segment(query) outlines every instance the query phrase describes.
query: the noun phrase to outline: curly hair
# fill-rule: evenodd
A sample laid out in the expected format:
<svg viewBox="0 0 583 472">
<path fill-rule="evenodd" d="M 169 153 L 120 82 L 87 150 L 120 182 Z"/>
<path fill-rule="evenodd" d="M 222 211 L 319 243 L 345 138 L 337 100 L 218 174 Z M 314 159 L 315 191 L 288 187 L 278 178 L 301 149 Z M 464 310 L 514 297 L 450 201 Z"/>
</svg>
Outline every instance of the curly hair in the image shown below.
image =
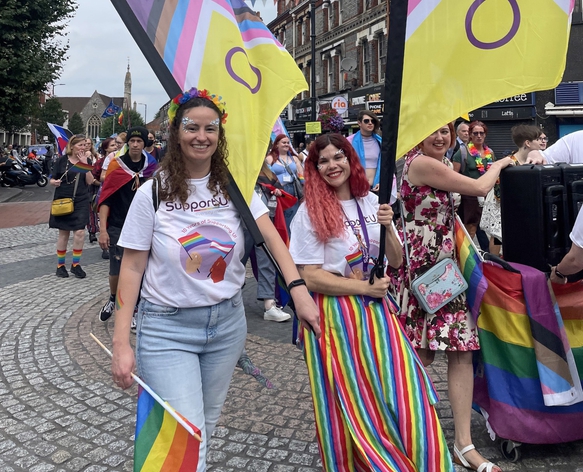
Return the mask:
<svg viewBox="0 0 583 472">
<path fill-rule="evenodd" d="M 190 192 L 188 182 L 189 177 L 179 141 L 179 127 L 185 112 L 190 109 L 198 107 L 206 107 L 215 111 L 220 118 L 222 118 L 220 111 L 213 102 L 205 98 L 195 97 L 180 106 L 173 121 L 170 125 L 169 131 L 168 150 L 166 155 L 162 161 L 160 168 L 164 176 L 160 192 L 161 200 L 170 201 L 178 200 L 184 204 L 188 198 Z M 225 133 L 222 123 L 220 123 L 217 148 L 211 158 L 211 168 L 209 181 L 207 187 L 215 197 L 221 193 L 228 199 L 227 187 L 228 181 L 228 151 Z"/>
<path fill-rule="evenodd" d="M 366 174 L 354 149 L 348 140 L 340 134 L 331 133 L 319 136 L 312 144 L 304 164 L 305 182 L 305 200 L 308 213 L 317 236 L 320 241 L 325 242 L 334 237 L 341 237 L 345 228 L 343 218 L 344 212 L 333 188 L 326 183 L 317 168 L 320 152 L 330 144 L 343 151 L 348 160 L 350 168 L 349 185 L 352 197 L 363 197 L 368 194 L 370 186 L 367 179 Z"/>
</svg>

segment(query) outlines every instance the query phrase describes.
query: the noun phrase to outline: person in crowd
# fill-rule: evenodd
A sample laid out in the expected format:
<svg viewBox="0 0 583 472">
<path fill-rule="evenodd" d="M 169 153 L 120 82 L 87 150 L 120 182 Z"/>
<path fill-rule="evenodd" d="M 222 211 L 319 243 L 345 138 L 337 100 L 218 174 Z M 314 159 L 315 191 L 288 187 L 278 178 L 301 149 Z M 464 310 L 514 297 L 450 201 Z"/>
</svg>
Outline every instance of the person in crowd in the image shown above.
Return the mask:
<svg viewBox="0 0 583 472">
<path fill-rule="evenodd" d="M 55 187 L 54 200 L 64 198 L 74 198 L 74 209 L 71 214 L 62 216 L 55 216 L 51 214 L 49 221 L 49 227 L 58 229 L 57 249 L 57 265 L 56 276 L 61 277 L 70 277 L 65 265 L 65 259 L 70 232 L 73 231 L 73 257 L 70 271 L 76 278 L 83 278 L 87 276 L 80 264 L 80 259 L 82 254 L 85 234 L 84 230 L 89 220 L 89 195 L 88 190 L 95 180 L 91 172 L 81 173 L 71 169 L 77 164 L 92 164 L 91 155 L 86 149 L 85 135 L 75 135 L 70 138 L 65 151 L 65 155 L 59 158 L 54 165 L 52 177 L 48 182 Z"/>
<path fill-rule="evenodd" d="M 48 176 L 51 175 L 52 171 L 52 167 L 54 162 L 53 157 L 54 159 L 54 155 L 52 146 L 48 145 L 44 147 L 46 150 L 45 154 L 45 158 L 43 162 L 43 173 Z"/>
<path fill-rule="evenodd" d="M 473 375 L 472 352 L 479 349 L 478 331 L 467 305 L 465 292 L 431 315 L 425 312 L 411 291 L 410 282 L 443 259 L 449 257 L 455 260 L 454 211 L 452 205 L 459 201 L 459 194 L 470 196 L 485 196 L 494 186 L 502 169 L 513 163 L 509 157 L 492 162 L 480 177 L 473 178 L 454 171 L 452 163 L 445 156 L 447 150 L 451 147 L 454 134 L 453 124 L 448 124 L 433 133 L 419 144 L 419 152 L 408 155 L 404 167 L 401 190 L 402 209 L 405 226 L 402 230 L 409 249 L 410 263 L 390 275 L 397 286 L 402 309 L 401 320 L 407 334 L 424 364 L 428 365 L 433 361 L 436 351 L 445 351 L 448 362 L 448 395 L 453 413 L 455 432 L 454 459 L 457 463 L 473 470 L 496 472 L 501 469 L 489 463 L 473 448 L 470 427 L 473 390 Z M 481 134 L 481 126 L 475 125 Z"/>
<path fill-rule="evenodd" d="M 264 302 L 264 320 L 269 321 L 282 322 L 290 319 L 291 315 L 287 313 L 277 306 L 275 299 L 276 273 L 273 264 L 262 248 L 253 248 L 254 242 L 248 230 L 244 227 L 245 243 L 245 254 L 241 261 L 244 266 L 254 249 L 257 274 L 257 299 Z M 278 179 L 264 161 L 255 187 L 255 191 L 269 210 L 269 217 L 280 234 L 284 242 L 288 241 L 287 229 L 283 215 L 284 210 L 297 202 L 296 198 L 284 192 Z"/>
<path fill-rule="evenodd" d="M 566 135 L 561 138 L 552 145 L 544 150 L 530 152 L 527 163 L 532 164 L 561 163 L 579 164 L 583 163 L 583 129 Z"/>
<path fill-rule="evenodd" d="M 100 179 L 101 182 L 103 182 L 110 162 L 115 156 L 118 151 L 120 151 L 125 144 L 126 140 L 127 134 L 126 132 L 122 132 L 115 136 L 115 140 L 116 150 L 107 155 L 102 165 L 102 169 Z"/>
<path fill-rule="evenodd" d="M 577 218 L 570 234 L 570 238 L 572 242 L 571 249 L 557 265 L 551 268 L 550 280 L 554 283 L 560 284 L 564 284 L 568 282 L 567 277 L 571 275 L 576 274 L 583 271 L 583 211 L 579 211 Z"/>
<path fill-rule="evenodd" d="M 496 160 L 494 153 L 485 143 L 487 132 L 487 128 L 485 124 L 480 121 L 474 121 L 469 126 L 470 140 L 465 148 L 461 148 L 454 155 L 452 160 L 455 171 L 473 179 L 477 179 L 483 175 Z M 472 240 L 477 233 L 482 211 L 483 197 L 472 195 L 466 195 L 462 194 L 461 199 L 460 212 L 460 216 Z M 483 249 L 488 250 L 488 242 Z"/>
<path fill-rule="evenodd" d="M 206 471 L 207 446 L 224 403 L 235 366 L 243 350 L 247 332 L 241 291 L 245 276 L 245 268 L 241 263 L 244 247 L 242 221 L 226 190 L 228 182 L 228 149 L 225 127 L 227 106 L 207 90 L 190 89 L 172 100 L 169 109 L 169 147 L 158 174 L 138 188 L 127 216 L 118 245 L 125 248 L 117 291 L 113 348 L 112 372 L 115 383 L 126 390 L 131 384 L 137 358 L 137 373 L 155 391 L 201 431 L 202 440 L 197 471 Z M 301 321 L 319 334 L 318 312 L 281 238 L 275 229 L 259 196 L 253 192 L 250 210 L 268 246 L 281 268 Z M 142 286 L 138 317 L 138 338 L 135 357 L 129 338 L 131 317 Z"/>
<path fill-rule="evenodd" d="M 109 279 L 110 295 L 109 299 L 101 309 L 99 313 L 99 320 L 105 322 L 113 315 L 121 263 L 124 251 L 118 244 L 119 238 L 132 201 L 140 185 L 155 172 L 158 163 L 150 154 L 145 151 L 145 146 L 148 140 L 148 131 L 142 127 L 133 127 L 126 132 L 127 148 L 126 152 L 114 158 L 110 164 L 102 188 L 98 206 L 100 230 L 99 243 L 102 250 L 109 250 Z M 131 328 L 135 328 L 135 322 L 133 318 Z"/>
<path fill-rule="evenodd" d="M 546 134 L 542 131 L 541 130 L 541 134 L 539 138 L 540 144 L 540 150 L 543 151 L 547 148 L 548 140 L 548 138 Z"/>
<path fill-rule="evenodd" d="M 396 308 L 387 296 L 391 283 L 386 275 L 369 283 L 370 272 L 379 252 L 381 224 L 386 228 L 384 260 L 394 269 L 402 264 L 401 247 L 392 221 L 393 213 L 389 204 L 379 205 L 377 196 L 370 191 L 370 182 L 352 145 L 341 134 L 324 134 L 314 141 L 305 164 L 306 178 L 306 198 L 292 223 L 290 251 L 320 310 L 320 328 L 322 335 L 319 342 L 308 329 L 302 332 L 315 412 L 318 439 L 324 471 L 371 470 L 427 471 L 452 471 L 452 464 L 433 404 L 436 400 L 434 389 L 398 322 L 394 312 Z M 423 423 L 422 427 L 416 427 L 418 421 Z M 412 427 L 416 432 L 412 441 Z"/>
<path fill-rule="evenodd" d="M 92 243 L 97 241 L 96 233 L 99 231 L 98 215 L 93 206 L 93 201 L 99 191 L 100 183 L 99 179 L 95 179 L 88 189 L 89 197 L 90 201 L 89 202 L 90 209 L 89 210 L 89 221 L 87 227 L 89 235 L 89 242 Z M 92 161 L 95 163 L 101 158 L 95 149 L 91 138 L 86 138 L 86 148 L 91 155 Z"/>
<path fill-rule="evenodd" d="M 495 255 L 500 255 L 502 242 L 501 243 L 502 225 L 501 219 L 500 196 L 500 185 L 497 183 L 486 198 L 484 205 L 480 226 L 490 238 L 489 248 L 489 252 Z M 539 137 L 541 133 L 540 128 L 532 125 L 526 125 L 523 124 L 514 126 L 511 130 L 512 139 L 518 150 L 510 155 L 516 166 L 525 164 L 531 151 L 540 149 L 541 142 Z"/>
<path fill-rule="evenodd" d="M 302 164 L 297 155 L 291 146 L 289 138 L 284 134 L 278 134 L 270 151 L 266 157 L 266 161 L 272 171 L 277 177 L 285 192 L 297 198 L 298 202 L 292 207 L 285 210 L 284 214 L 288 232 L 290 232 L 290 225 L 297 211 L 302 196 L 298 192 L 298 188 L 303 186 Z"/>
<path fill-rule="evenodd" d="M 467 152 L 467 145 L 469 141 L 469 123 L 462 121 L 457 125 L 456 129 L 456 133 L 457 137 L 456 138 L 454 147 L 448 150 L 446 156 L 451 160 L 456 153 L 457 153 L 461 146 L 466 147 Z"/>
<path fill-rule="evenodd" d="M 155 145 L 155 135 L 153 131 L 149 130 L 148 131 L 148 141 L 146 144 L 145 151 L 149 154 L 153 156 L 157 162 L 161 162 L 160 161 L 162 157 L 161 153 L 161 149 Z"/>
<path fill-rule="evenodd" d="M 370 186 L 373 191 L 378 191 L 380 174 L 381 137 L 378 133 L 379 127 L 379 121 L 375 114 L 367 110 L 361 110 L 358 115 L 357 122 L 360 130 L 347 138 L 354 148 L 366 173 Z"/>
</svg>

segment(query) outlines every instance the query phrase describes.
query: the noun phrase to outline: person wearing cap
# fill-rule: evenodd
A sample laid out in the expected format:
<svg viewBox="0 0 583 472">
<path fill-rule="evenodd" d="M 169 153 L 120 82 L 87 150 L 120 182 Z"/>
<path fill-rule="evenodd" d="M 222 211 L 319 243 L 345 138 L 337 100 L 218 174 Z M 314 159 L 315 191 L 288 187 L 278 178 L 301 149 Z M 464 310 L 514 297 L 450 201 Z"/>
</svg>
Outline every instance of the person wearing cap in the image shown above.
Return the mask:
<svg viewBox="0 0 583 472">
<path fill-rule="evenodd" d="M 132 201 L 139 186 L 154 173 L 157 167 L 157 162 L 153 156 L 144 150 L 148 140 L 148 132 L 146 128 L 138 126 L 128 129 L 126 136 L 127 149 L 122 154 L 113 158 L 108 167 L 102 187 L 98 204 L 100 233 L 99 242 L 102 250 L 109 250 L 110 269 L 109 274 L 110 298 L 100 310 L 99 320 L 105 322 L 113 315 L 115 304 L 115 297 L 123 252 L 123 248 L 117 245 L 120 234 Z"/>
</svg>

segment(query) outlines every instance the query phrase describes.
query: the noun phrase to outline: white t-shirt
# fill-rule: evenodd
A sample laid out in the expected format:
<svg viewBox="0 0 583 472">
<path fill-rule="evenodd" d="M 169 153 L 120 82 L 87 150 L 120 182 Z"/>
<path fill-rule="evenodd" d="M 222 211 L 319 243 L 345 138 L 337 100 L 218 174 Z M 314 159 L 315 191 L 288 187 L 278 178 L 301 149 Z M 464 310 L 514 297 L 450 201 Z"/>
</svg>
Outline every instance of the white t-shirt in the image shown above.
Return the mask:
<svg viewBox="0 0 583 472">
<path fill-rule="evenodd" d="M 574 244 L 583 249 L 583 209 L 580 209 L 574 225 L 570 234 L 570 238 Z"/>
<path fill-rule="evenodd" d="M 574 164 L 583 163 L 583 130 L 571 133 L 563 137 L 551 146 L 541 152 L 549 164 L 550 163 L 554 163 L 561 162 Z"/>
<path fill-rule="evenodd" d="M 221 195 L 215 198 L 207 188 L 209 176 L 201 179 L 193 179 L 189 181 L 191 193 L 186 203 L 162 201 L 156 213 L 152 201 L 152 181 L 147 181 L 138 189 L 130 207 L 118 244 L 123 247 L 138 250 L 150 250 L 149 257 L 142 286 L 141 296 L 150 302 L 158 305 L 181 308 L 211 306 L 234 296 L 244 284 L 245 269 L 240 260 L 244 252 L 244 239 L 243 228 L 239 213 L 233 204 Z M 250 209 L 255 220 L 269 211 L 254 191 Z"/>
<path fill-rule="evenodd" d="M 371 192 L 366 197 L 340 202 L 344 210 L 345 216 L 345 230 L 342 238 L 333 238 L 324 243 L 318 240 L 307 211 L 305 203 L 301 204 L 291 224 L 291 231 L 290 252 L 295 264 L 314 265 L 321 265 L 324 270 L 347 277 L 365 278 L 375 264 L 371 259 L 363 265 L 363 254 L 355 232 L 361 235 L 361 241 L 365 241 L 364 235 L 362 231 L 357 208 L 357 199 L 367 227 L 370 244 L 370 258 L 377 258 L 379 249 L 380 225 L 377 220 L 378 205 L 378 197 Z"/>
</svg>

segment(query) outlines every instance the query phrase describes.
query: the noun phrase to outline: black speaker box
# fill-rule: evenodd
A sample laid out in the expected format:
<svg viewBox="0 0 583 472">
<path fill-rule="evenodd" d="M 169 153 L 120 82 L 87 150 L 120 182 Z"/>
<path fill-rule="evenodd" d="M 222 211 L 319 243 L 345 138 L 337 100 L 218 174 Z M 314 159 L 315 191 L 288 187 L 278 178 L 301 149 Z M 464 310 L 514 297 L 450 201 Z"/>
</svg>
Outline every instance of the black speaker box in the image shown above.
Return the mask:
<svg viewBox="0 0 583 472">
<path fill-rule="evenodd" d="M 525 264 L 545 272 L 549 272 L 549 265 L 556 265 L 568 251 L 570 241 L 568 236 L 572 225 L 569 217 L 568 190 L 564 182 L 566 174 L 572 177 L 572 183 L 578 181 L 574 177 L 578 174 L 560 166 L 544 165 L 523 165 L 504 169 L 500 175 L 503 256 L 505 260 Z M 571 191 L 575 199 L 580 189 L 579 185 L 571 185 Z"/>
<path fill-rule="evenodd" d="M 567 200 L 569 223 L 569 228 L 573 227 L 579 211 L 583 205 L 583 164 L 560 164 L 559 166 L 563 174 L 563 182 L 566 188 L 567 194 Z M 570 247 L 571 243 L 569 239 L 568 243 Z"/>
</svg>

